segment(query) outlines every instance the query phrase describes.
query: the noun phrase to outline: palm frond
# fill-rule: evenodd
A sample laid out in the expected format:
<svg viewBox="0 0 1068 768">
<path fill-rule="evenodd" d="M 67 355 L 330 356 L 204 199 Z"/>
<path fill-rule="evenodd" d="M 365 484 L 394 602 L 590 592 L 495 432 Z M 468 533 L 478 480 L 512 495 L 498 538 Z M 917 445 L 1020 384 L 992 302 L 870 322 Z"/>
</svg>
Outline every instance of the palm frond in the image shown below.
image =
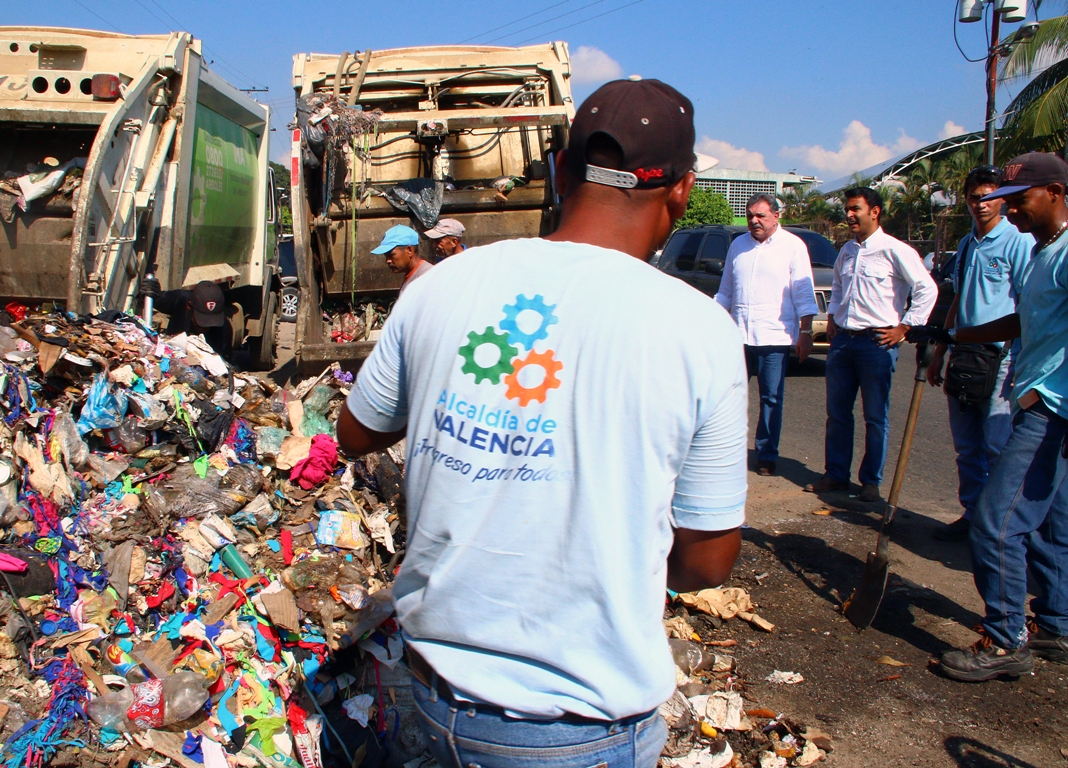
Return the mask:
<svg viewBox="0 0 1068 768">
<path fill-rule="evenodd" d="M 1059 149 L 1065 145 L 1065 133 L 1068 126 L 1068 59 L 1055 65 L 1038 76 L 1021 91 L 1006 110 L 1007 116 L 1001 133 L 1005 138 L 999 149 L 1010 156 L 1034 149 L 1046 150 Z"/>
<path fill-rule="evenodd" d="M 1034 38 L 1015 47 L 1010 54 L 1002 59 L 999 69 L 1001 79 L 1015 79 L 1029 76 L 1068 57 L 1068 16 L 1059 16 L 1042 21 Z"/>
</svg>

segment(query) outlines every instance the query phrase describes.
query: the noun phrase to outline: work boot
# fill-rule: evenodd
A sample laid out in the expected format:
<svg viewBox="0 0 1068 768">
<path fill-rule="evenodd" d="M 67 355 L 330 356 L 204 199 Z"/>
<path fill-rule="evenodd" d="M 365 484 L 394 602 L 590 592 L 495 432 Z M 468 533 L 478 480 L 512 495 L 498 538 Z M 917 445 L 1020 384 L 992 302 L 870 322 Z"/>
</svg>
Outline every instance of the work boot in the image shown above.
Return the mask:
<svg viewBox="0 0 1068 768">
<path fill-rule="evenodd" d="M 990 680 L 1003 675 L 1016 676 L 1029 673 L 1033 670 L 1034 660 L 1030 648 L 1026 645 L 1016 649 L 1007 649 L 997 645 L 984 629 L 977 628 L 981 638 L 967 650 L 955 650 L 944 653 L 941 658 L 941 667 L 947 676 L 958 681 L 971 682 L 980 682 Z"/>
<path fill-rule="evenodd" d="M 803 489 L 806 492 L 820 494 L 835 491 L 848 491 L 850 487 L 849 481 L 837 481 L 830 477 L 826 472 L 820 479 L 813 483 L 805 485 Z"/>
<path fill-rule="evenodd" d="M 757 474 L 760 476 L 769 476 L 774 475 L 776 468 L 776 463 L 771 461 L 760 461 L 758 464 Z"/>
<path fill-rule="evenodd" d="M 946 524 L 934 530 L 932 536 L 935 540 L 946 542 L 954 542 L 965 541 L 969 538 L 970 522 L 966 517 L 962 517 L 952 523 Z"/>
<path fill-rule="evenodd" d="M 863 483 L 858 499 L 863 502 L 876 502 L 881 499 L 878 486 L 870 483 Z"/>
<path fill-rule="evenodd" d="M 1028 624 L 1029 638 L 1026 647 L 1036 656 L 1057 664 L 1068 664 L 1068 636 L 1057 636 L 1040 627 L 1033 618 Z"/>
</svg>

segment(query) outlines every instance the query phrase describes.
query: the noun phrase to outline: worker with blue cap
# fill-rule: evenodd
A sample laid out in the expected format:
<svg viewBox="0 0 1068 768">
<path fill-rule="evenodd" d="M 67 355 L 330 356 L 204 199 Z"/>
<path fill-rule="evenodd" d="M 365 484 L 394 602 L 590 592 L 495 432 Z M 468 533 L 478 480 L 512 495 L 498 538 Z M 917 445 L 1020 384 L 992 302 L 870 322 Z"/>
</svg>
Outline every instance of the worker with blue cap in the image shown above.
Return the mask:
<svg viewBox="0 0 1068 768">
<path fill-rule="evenodd" d="M 402 225 L 396 225 L 387 230 L 379 246 L 370 252 L 376 255 L 386 255 L 386 263 L 391 271 L 398 274 L 405 273 L 405 279 L 400 289 L 402 294 L 410 283 L 431 269 L 432 264 L 422 259 L 417 252 L 417 247 L 419 243 L 419 235 L 412 228 Z"/>
</svg>

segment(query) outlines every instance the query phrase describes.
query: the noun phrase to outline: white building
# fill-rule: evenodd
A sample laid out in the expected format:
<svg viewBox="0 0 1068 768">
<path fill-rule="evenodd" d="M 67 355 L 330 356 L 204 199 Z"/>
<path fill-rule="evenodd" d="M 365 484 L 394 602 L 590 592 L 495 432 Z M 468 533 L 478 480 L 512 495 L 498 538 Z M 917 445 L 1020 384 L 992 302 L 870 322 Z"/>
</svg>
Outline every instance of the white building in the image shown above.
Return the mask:
<svg viewBox="0 0 1068 768">
<path fill-rule="evenodd" d="M 812 176 L 801 176 L 794 173 L 778 173 L 755 171 L 748 171 L 715 167 L 698 172 L 695 187 L 709 189 L 726 196 L 736 217 L 745 217 L 745 203 L 753 194 L 762 193 L 772 194 L 781 199 L 785 189 L 791 186 L 821 184 L 820 180 Z"/>
</svg>

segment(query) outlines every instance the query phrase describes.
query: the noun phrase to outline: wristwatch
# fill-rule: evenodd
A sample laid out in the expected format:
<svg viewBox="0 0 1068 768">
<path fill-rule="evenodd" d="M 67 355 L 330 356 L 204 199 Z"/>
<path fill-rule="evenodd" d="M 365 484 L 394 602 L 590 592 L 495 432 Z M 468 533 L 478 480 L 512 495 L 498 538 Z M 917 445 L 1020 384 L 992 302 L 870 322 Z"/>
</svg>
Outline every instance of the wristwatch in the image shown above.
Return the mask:
<svg viewBox="0 0 1068 768">
<path fill-rule="evenodd" d="M 812 331 L 811 330 L 807 330 L 801 329 L 800 332 L 801 335 L 806 335 L 810 336 L 812 335 Z"/>
</svg>

